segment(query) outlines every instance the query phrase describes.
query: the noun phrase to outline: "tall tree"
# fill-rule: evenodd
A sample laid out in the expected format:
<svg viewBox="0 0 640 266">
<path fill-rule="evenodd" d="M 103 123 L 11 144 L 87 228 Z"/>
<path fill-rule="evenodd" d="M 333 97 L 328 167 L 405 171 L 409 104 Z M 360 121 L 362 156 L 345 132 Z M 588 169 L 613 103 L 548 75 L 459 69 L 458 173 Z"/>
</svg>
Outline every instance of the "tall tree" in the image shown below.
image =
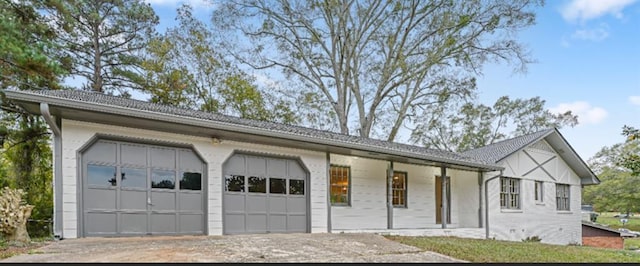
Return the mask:
<svg viewBox="0 0 640 266">
<path fill-rule="evenodd" d="M 354 133 L 368 138 L 375 129 L 385 132 L 381 136 L 392 141 L 405 122 L 437 103 L 467 96 L 475 87 L 474 75 L 481 73 L 483 64 L 491 60 L 513 63 L 516 69 L 523 70 L 530 61 L 527 50 L 514 38 L 516 32 L 533 24 L 536 16 L 529 10 L 543 2 L 535 0 L 454 1 L 446 0 L 425 1 L 379 0 L 313 0 L 309 1 L 229 0 L 220 4 L 213 16 L 214 25 L 220 29 L 221 39 L 236 59 L 257 69 L 277 68 L 283 71 L 287 79 L 294 78 L 301 85 L 293 91 L 307 99 L 309 93 L 318 95 L 324 105 L 329 105 L 340 132 L 347 134 Z"/>
<path fill-rule="evenodd" d="M 213 112 L 218 112 L 253 119 L 292 123 L 296 121 L 295 113 L 289 108 L 288 103 L 271 95 L 266 91 L 262 90 L 255 85 L 252 78 L 238 69 L 225 60 L 213 42 L 213 32 L 204 23 L 193 16 L 192 6 L 185 4 L 178 9 L 178 25 L 167 30 L 165 34 L 151 40 L 146 50 L 147 56 L 142 64 L 145 74 L 144 90 L 151 94 L 151 101 Z"/>
<path fill-rule="evenodd" d="M 138 88 L 140 76 L 140 54 L 149 39 L 154 36 L 159 19 L 150 5 L 141 0 L 64 0 L 64 6 L 68 13 L 64 15 L 58 12 L 53 12 L 59 31 L 59 39 L 68 55 L 73 61 L 74 67 L 71 73 L 74 77 L 80 77 L 87 80 L 83 85 L 84 89 L 100 92 L 118 90 L 122 94 L 126 94 L 128 88 Z M 64 30 L 69 28 L 66 23 L 71 23 L 73 30 Z"/>
<path fill-rule="evenodd" d="M 593 157 L 588 160 L 589 165 L 602 182 L 598 185 L 585 187 L 583 191 L 583 203 L 593 204 L 597 211 L 616 211 L 628 213 L 640 211 L 640 175 L 637 169 L 633 169 L 634 165 L 628 163 L 629 158 L 640 155 L 640 139 L 632 138 L 628 138 L 626 142 L 616 144 L 610 147 L 604 147 Z M 634 133 L 633 128 L 625 127 L 623 131 L 624 135 L 630 136 L 629 132 Z"/>
<path fill-rule="evenodd" d="M 507 138 L 530 133 L 552 127 L 575 126 L 578 122 L 578 117 L 569 112 L 554 114 L 544 108 L 545 101 L 537 97 L 526 99 L 511 99 L 507 96 L 502 96 L 491 106 L 469 102 L 460 106 L 455 103 L 441 105 L 431 113 L 426 115 L 416 123 L 416 129 L 412 132 L 411 141 L 432 148 L 454 151 L 463 151 L 484 146 Z"/>
<path fill-rule="evenodd" d="M 43 14 L 48 10 L 55 10 L 61 14 L 65 13 L 60 1 L 32 0 L 22 1 L 0 0 L 0 41 L 0 89 L 56 89 L 61 88 L 60 82 L 67 72 L 69 65 L 59 53 L 60 49 L 55 42 L 56 32 Z M 18 187 L 26 191 L 25 201 L 35 206 L 31 218 L 38 220 L 46 220 L 52 217 L 52 187 L 50 139 L 46 124 L 40 117 L 29 114 L 5 99 L 0 92 L 0 185 Z M 29 223 L 29 230 L 32 235 L 49 235 L 49 230 L 46 223 L 38 224 Z"/>
<path fill-rule="evenodd" d="M 640 176 L 640 151 L 636 151 L 634 152 L 630 151 L 623 154 L 622 158 L 620 160 L 620 165 L 627 168 L 631 170 L 633 175 Z M 622 135 L 626 136 L 626 143 L 636 143 L 640 142 L 640 129 L 636 129 L 632 127 L 624 125 L 622 132 Z"/>
</svg>

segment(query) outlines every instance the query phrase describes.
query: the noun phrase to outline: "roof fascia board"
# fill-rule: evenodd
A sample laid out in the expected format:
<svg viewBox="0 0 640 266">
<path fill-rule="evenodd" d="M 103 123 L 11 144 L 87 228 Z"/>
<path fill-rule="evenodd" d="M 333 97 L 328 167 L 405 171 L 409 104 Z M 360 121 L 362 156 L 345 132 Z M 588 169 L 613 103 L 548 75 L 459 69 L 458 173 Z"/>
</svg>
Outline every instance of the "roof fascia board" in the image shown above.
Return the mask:
<svg viewBox="0 0 640 266">
<path fill-rule="evenodd" d="M 196 118 L 192 118 L 170 114 L 165 114 L 137 109 L 98 103 L 89 103 L 76 100 L 60 98 L 15 91 L 4 91 L 5 95 L 14 100 L 20 101 L 41 103 L 45 102 L 53 106 L 58 106 L 112 114 L 124 116 L 130 116 L 152 120 L 164 121 L 173 123 L 193 125 L 205 128 L 238 132 L 260 135 L 277 138 L 281 138 L 318 144 L 332 146 L 338 145 L 347 148 L 374 152 L 412 158 L 457 165 L 473 167 L 482 170 L 488 170 L 492 171 L 505 169 L 499 165 L 486 164 L 482 164 L 437 158 L 423 154 L 390 150 L 368 145 L 349 143 L 333 139 L 316 138 L 294 134 L 285 134 L 253 127 L 224 122 L 207 120 Z"/>
</svg>

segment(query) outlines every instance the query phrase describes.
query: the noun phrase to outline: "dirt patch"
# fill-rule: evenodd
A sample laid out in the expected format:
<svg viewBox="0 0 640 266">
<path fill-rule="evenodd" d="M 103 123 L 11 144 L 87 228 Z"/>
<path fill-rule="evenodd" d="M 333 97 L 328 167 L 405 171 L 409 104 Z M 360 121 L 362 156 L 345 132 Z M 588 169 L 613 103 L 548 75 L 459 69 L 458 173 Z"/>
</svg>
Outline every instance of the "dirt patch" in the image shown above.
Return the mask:
<svg viewBox="0 0 640 266">
<path fill-rule="evenodd" d="M 47 242 L 32 242 L 32 243 L 21 245 L 14 245 L 4 244 L 0 246 L 0 260 L 3 259 L 22 254 L 29 253 L 33 253 L 38 251 L 35 251 L 35 250 L 48 244 Z"/>
<path fill-rule="evenodd" d="M 275 234 L 224 236 L 139 237 L 117 238 L 88 238 L 57 241 L 35 250 L 34 254 L 26 254 L 12 257 L 0 262 L 462 262 L 456 259 L 432 252 L 426 252 L 414 247 L 398 243 L 374 234 Z"/>
</svg>

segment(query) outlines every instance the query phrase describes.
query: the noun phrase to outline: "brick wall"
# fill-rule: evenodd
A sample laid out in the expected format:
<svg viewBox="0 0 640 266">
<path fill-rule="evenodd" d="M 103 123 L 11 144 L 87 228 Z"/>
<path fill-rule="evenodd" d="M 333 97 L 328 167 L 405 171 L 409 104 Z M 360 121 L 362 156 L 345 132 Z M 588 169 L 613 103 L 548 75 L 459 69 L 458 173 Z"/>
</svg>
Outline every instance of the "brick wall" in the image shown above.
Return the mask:
<svg viewBox="0 0 640 266">
<path fill-rule="evenodd" d="M 586 246 L 599 247 L 604 248 L 623 249 L 624 247 L 624 241 L 622 237 L 618 236 L 617 237 L 613 236 L 596 236 L 588 237 L 584 236 L 582 239 L 583 245 Z"/>
</svg>

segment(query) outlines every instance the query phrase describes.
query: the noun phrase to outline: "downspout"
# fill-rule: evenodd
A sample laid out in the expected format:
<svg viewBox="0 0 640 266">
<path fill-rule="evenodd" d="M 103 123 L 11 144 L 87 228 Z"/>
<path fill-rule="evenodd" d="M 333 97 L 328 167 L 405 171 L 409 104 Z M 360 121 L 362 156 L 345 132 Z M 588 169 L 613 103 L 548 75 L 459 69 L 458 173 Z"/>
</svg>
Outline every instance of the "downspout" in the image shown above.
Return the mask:
<svg viewBox="0 0 640 266">
<path fill-rule="evenodd" d="M 55 239 L 63 239 L 62 220 L 62 208 L 63 204 L 62 197 L 62 140 L 61 129 L 58 122 L 52 116 L 48 104 L 43 101 L 40 105 L 40 113 L 50 128 L 54 135 L 53 143 L 54 145 L 53 151 L 54 155 L 53 162 L 53 173 L 54 191 L 53 198 L 54 196 L 53 230 Z"/>
<path fill-rule="evenodd" d="M 488 182 L 492 180 L 502 176 L 503 174 L 503 170 L 500 170 L 500 174 L 492 177 L 484 181 L 485 207 L 485 238 L 488 239 L 490 234 L 489 231 L 489 220 L 488 201 L 489 203 L 488 196 Z"/>
<path fill-rule="evenodd" d="M 447 181 L 446 165 L 442 165 L 441 168 L 441 181 L 442 179 L 441 186 L 441 191 L 442 189 L 441 198 L 442 206 L 440 212 L 441 210 L 441 218 L 442 216 L 441 223 L 442 221 L 441 228 L 446 230 L 447 226 L 447 222 L 449 222 L 449 216 L 448 209 L 449 211 L 448 200 L 449 196 L 447 192 L 447 185 L 448 179 Z"/>
<path fill-rule="evenodd" d="M 389 167 L 387 173 L 387 225 L 387 229 L 393 229 L 393 190 L 392 183 L 393 181 L 394 169 L 393 161 L 390 161 Z"/>
</svg>

